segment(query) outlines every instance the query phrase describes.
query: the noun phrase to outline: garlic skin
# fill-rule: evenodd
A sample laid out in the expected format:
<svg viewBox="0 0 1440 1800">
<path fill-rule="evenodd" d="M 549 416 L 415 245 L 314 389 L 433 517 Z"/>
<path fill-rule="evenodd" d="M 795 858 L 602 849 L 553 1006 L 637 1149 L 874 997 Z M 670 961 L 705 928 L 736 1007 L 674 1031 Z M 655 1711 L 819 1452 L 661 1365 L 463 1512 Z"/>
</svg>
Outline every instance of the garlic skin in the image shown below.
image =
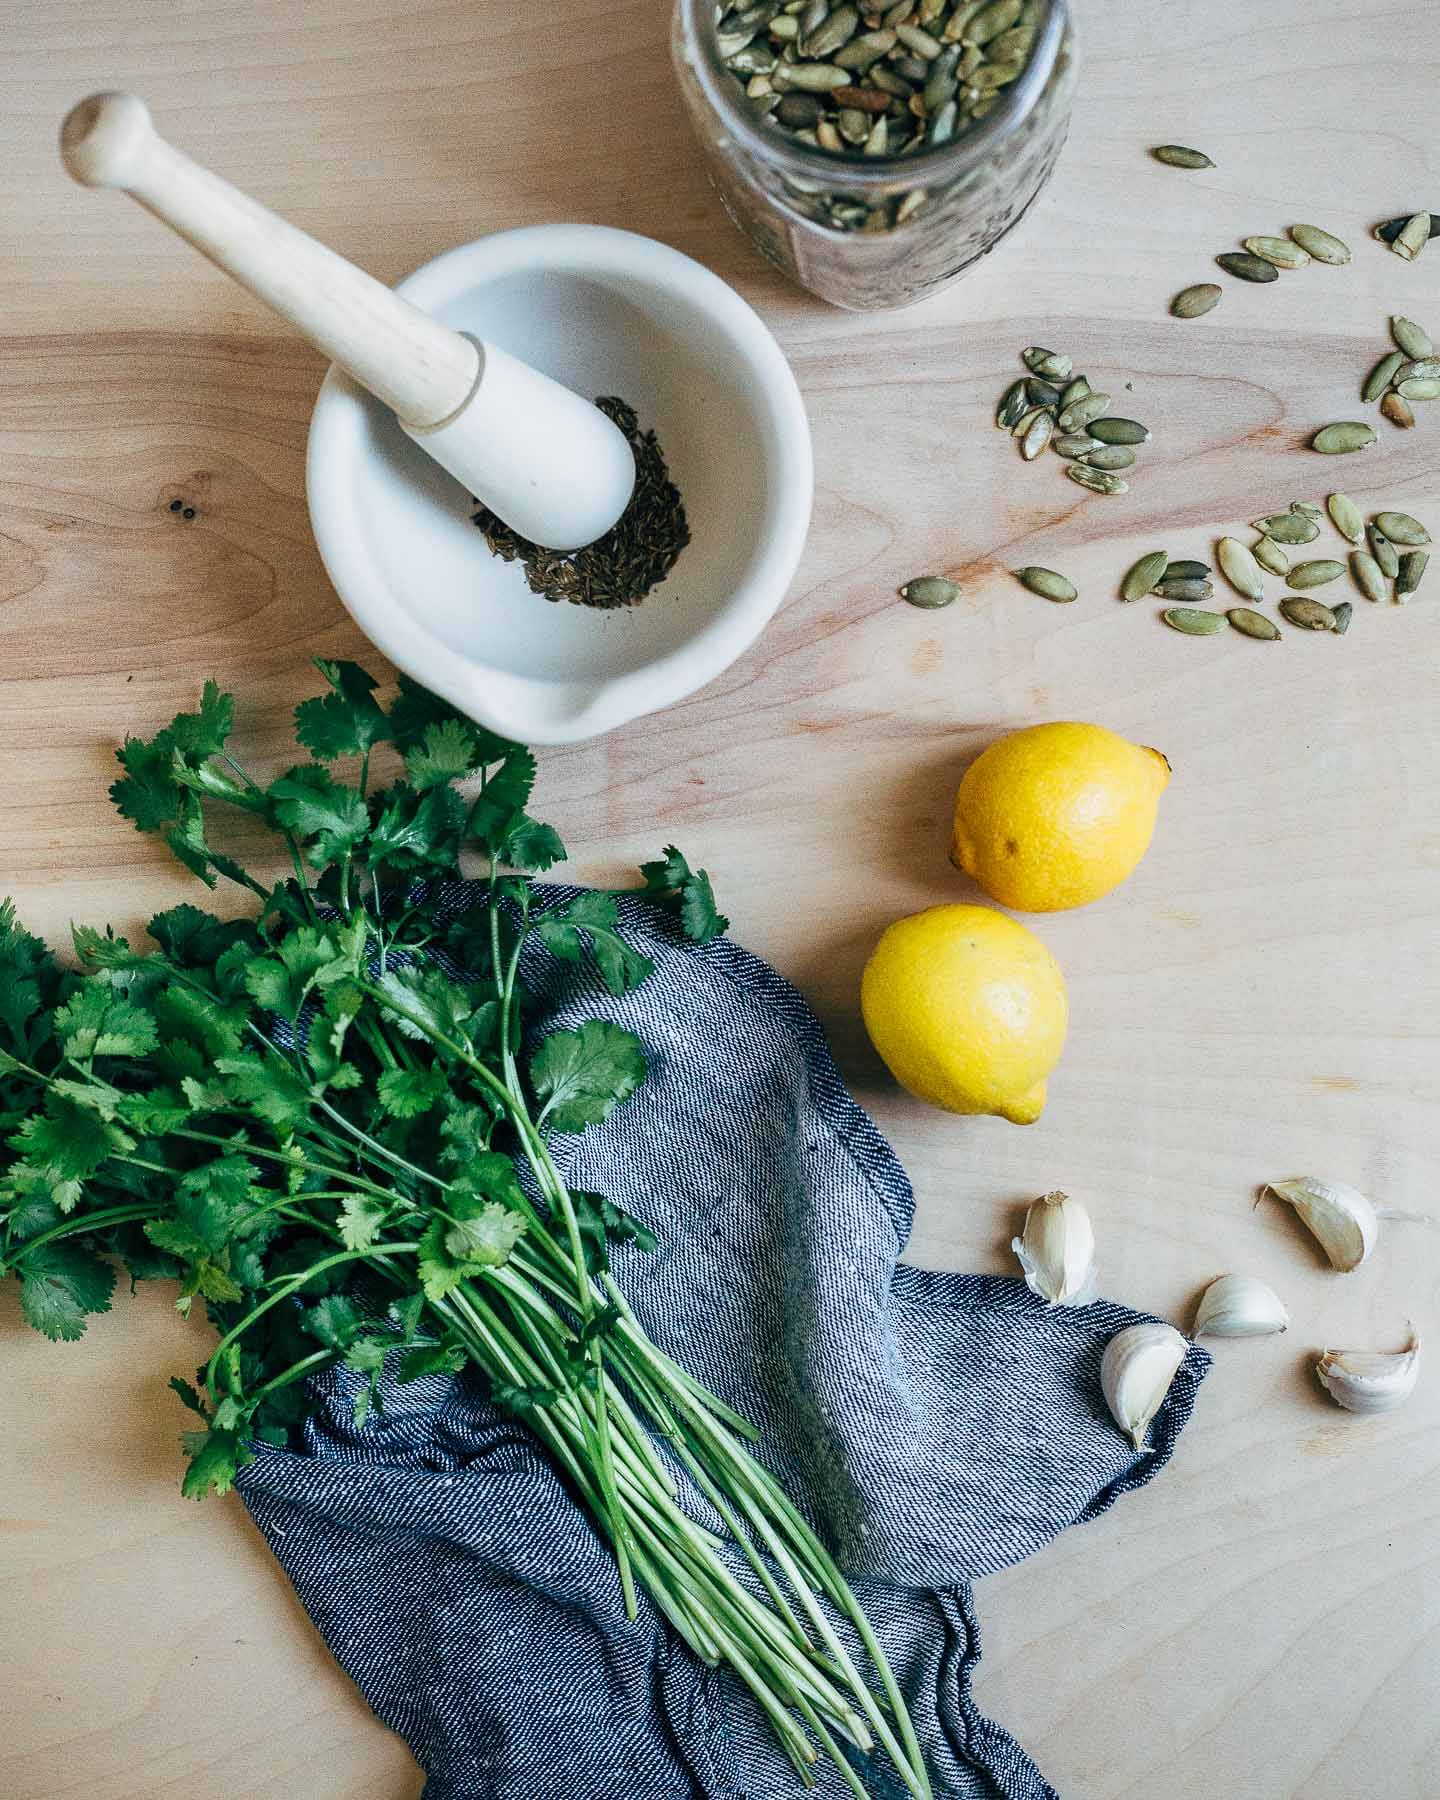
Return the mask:
<svg viewBox="0 0 1440 1800">
<path fill-rule="evenodd" d="M 1214 1280 L 1201 1296 L 1191 1336 L 1196 1339 L 1204 1335 L 1235 1338 L 1283 1333 L 1289 1326 L 1289 1314 L 1278 1296 L 1262 1279 L 1229 1273 Z"/>
<path fill-rule="evenodd" d="M 1378 1233 L 1379 1214 L 1369 1200 L 1355 1188 L 1343 1182 L 1332 1182 L 1305 1176 L 1267 1184 L 1265 1190 L 1290 1205 L 1321 1244 L 1335 1269 L 1348 1272 L 1360 1266 L 1369 1257 Z"/>
<path fill-rule="evenodd" d="M 1168 1324 L 1145 1322 L 1125 1329 L 1107 1343 L 1101 1362 L 1101 1387 L 1113 1417 L 1139 1453 L 1149 1450 L 1144 1435 L 1167 1395 L 1188 1350 L 1187 1340 Z"/>
<path fill-rule="evenodd" d="M 1028 1289 L 1051 1305 L 1082 1305 L 1094 1296 L 1094 1232 L 1089 1215 L 1083 1204 L 1056 1190 L 1037 1199 L 1028 1209 L 1022 1236 L 1012 1239 L 1011 1247 L 1020 1261 Z"/>
<path fill-rule="evenodd" d="M 1420 1337 L 1411 1326 L 1408 1348 L 1395 1352 L 1325 1350 L 1316 1366 L 1316 1376 L 1334 1401 L 1346 1410 L 1362 1414 L 1378 1414 L 1396 1410 L 1408 1399 L 1418 1380 L 1420 1357 Z"/>
</svg>

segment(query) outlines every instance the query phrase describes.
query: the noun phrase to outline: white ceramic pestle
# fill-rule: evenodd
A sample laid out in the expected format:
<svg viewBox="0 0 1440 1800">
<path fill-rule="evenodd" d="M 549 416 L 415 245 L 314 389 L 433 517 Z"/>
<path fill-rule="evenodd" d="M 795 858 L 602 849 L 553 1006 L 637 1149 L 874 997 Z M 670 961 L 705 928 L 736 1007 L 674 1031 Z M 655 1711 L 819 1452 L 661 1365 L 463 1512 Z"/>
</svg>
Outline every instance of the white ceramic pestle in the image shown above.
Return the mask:
<svg viewBox="0 0 1440 1800">
<path fill-rule="evenodd" d="M 99 93 L 79 103 L 64 120 L 59 146 L 68 171 L 82 185 L 123 190 L 297 328 L 308 340 L 393 411 L 409 437 L 523 537 L 554 550 L 572 550 L 592 542 L 614 526 L 631 497 L 636 473 L 624 434 L 589 401 L 497 347 L 450 328 L 172 147 L 155 132 L 146 104 L 132 94 Z"/>
</svg>

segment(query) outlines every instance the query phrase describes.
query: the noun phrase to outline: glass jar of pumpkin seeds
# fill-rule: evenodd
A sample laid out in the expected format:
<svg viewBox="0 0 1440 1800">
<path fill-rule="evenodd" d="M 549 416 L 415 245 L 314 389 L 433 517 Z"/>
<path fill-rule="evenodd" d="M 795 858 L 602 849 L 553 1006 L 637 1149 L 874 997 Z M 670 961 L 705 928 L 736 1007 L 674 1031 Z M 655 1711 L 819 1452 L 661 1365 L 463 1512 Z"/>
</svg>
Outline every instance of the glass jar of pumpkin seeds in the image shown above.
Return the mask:
<svg viewBox="0 0 1440 1800">
<path fill-rule="evenodd" d="M 760 0 L 732 6 L 713 0 L 676 0 L 671 44 L 682 93 L 727 211 L 772 263 L 809 290 L 837 306 L 863 311 L 908 305 L 956 279 L 1021 218 L 1054 166 L 1068 127 L 1073 84 L 1072 36 L 1066 0 L 791 0 Z"/>
</svg>

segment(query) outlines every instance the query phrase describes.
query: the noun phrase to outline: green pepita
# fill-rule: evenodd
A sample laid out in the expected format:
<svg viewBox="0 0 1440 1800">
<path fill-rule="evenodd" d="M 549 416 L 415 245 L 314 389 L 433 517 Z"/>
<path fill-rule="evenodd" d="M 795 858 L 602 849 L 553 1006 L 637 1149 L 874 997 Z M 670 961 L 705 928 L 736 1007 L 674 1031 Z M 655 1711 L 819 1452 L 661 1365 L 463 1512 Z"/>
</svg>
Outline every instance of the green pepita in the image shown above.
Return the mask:
<svg viewBox="0 0 1440 1800">
<path fill-rule="evenodd" d="M 1306 561 L 1292 567 L 1287 576 L 1287 583 L 1292 589 L 1305 590 L 1321 586 L 1337 579 L 1344 573 L 1344 565 L 1339 561 L 1321 558 Z"/>
<path fill-rule="evenodd" d="M 1199 317 L 1214 309 L 1222 298 L 1223 290 L 1218 284 L 1202 283 L 1190 286 L 1176 294 L 1170 305 L 1171 315 L 1185 319 Z"/>
<path fill-rule="evenodd" d="M 1415 261 L 1431 235 L 1431 215 L 1427 212 L 1413 214 L 1390 246 L 1394 252 L 1406 260 Z"/>
<path fill-rule="evenodd" d="M 1074 584 L 1057 572 L 1040 566 L 1027 566 L 1012 572 L 1024 587 L 1040 596 L 1057 603 L 1073 602 L 1077 598 L 1078 590 Z"/>
<path fill-rule="evenodd" d="M 961 592 L 956 583 L 942 576 L 929 575 L 913 579 L 901 586 L 898 591 L 901 597 L 911 605 L 923 609 L 938 609 L 951 605 Z"/>
<path fill-rule="evenodd" d="M 1287 575 L 1289 567 L 1289 559 L 1284 550 L 1268 536 L 1262 536 L 1251 548 L 1251 552 L 1258 564 L 1270 573 L 1280 576 Z"/>
<path fill-rule="evenodd" d="M 1100 416 L 1089 422 L 1087 427 L 1091 435 L 1097 438 L 1104 444 L 1133 446 L 1149 441 L 1151 434 L 1147 428 L 1133 420 L 1104 416 Z"/>
<path fill-rule="evenodd" d="M 1311 262 L 1310 254 L 1293 239 L 1273 236 L 1252 236 L 1242 240 L 1244 249 L 1251 254 L 1270 262 L 1283 269 L 1292 270 L 1304 267 Z"/>
<path fill-rule="evenodd" d="M 1210 600 L 1214 593 L 1214 583 L 1207 579 L 1172 579 L 1167 576 L 1158 583 L 1153 590 L 1157 596 L 1167 600 L 1193 603 Z"/>
<path fill-rule="evenodd" d="M 1133 466 L 1136 461 L 1135 451 L 1125 444 L 1106 444 L 1102 442 L 1099 448 L 1087 453 L 1083 459 L 1090 467 L 1105 470 L 1122 470 Z"/>
<path fill-rule="evenodd" d="M 1315 541 L 1319 534 L 1318 525 L 1308 515 L 1292 511 L 1252 520 L 1253 528 L 1276 542 L 1293 546 Z"/>
<path fill-rule="evenodd" d="M 1355 550 L 1349 559 L 1352 576 L 1356 585 L 1365 597 L 1372 602 L 1383 602 L 1386 598 L 1385 582 L 1380 566 L 1374 557 L 1364 550 Z"/>
<path fill-rule="evenodd" d="M 1413 516 L 1401 511 L 1380 511 L 1374 517 L 1374 526 L 1392 543 L 1409 547 L 1429 545 L 1432 540 L 1427 528 Z"/>
<path fill-rule="evenodd" d="M 1061 433 L 1052 438 L 1050 447 L 1063 457 L 1074 459 L 1086 456 L 1093 451 L 1103 448 L 1099 441 L 1085 432 Z"/>
<path fill-rule="evenodd" d="M 1031 372 L 1047 379 L 1061 381 L 1068 380 L 1073 368 L 1072 359 L 1067 355 L 1032 345 L 1022 353 L 1022 359 Z"/>
<path fill-rule="evenodd" d="M 1250 638 L 1263 641 L 1278 641 L 1282 635 L 1277 626 L 1268 617 L 1248 608 L 1239 607 L 1228 610 L 1225 616 L 1231 626 Z"/>
<path fill-rule="evenodd" d="M 1368 402 L 1376 400 L 1390 385 L 1396 374 L 1405 362 L 1405 358 L 1400 351 L 1391 351 L 1381 358 L 1369 373 L 1362 387 L 1362 399 Z"/>
<path fill-rule="evenodd" d="M 1173 629 L 1187 635 L 1212 635 L 1222 630 L 1226 622 L 1226 615 L 1216 612 L 1184 607 L 1173 607 L 1164 610 L 1160 616 L 1165 623 Z"/>
<path fill-rule="evenodd" d="M 1415 416 L 1410 404 L 1405 398 L 1392 390 L 1383 395 L 1380 405 L 1380 411 L 1390 422 L 1402 428 L 1414 427 Z"/>
<path fill-rule="evenodd" d="M 1414 358 L 1429 358 L 1434 352 L 1435 347 L 1429 334 L 1414 321 L 1402 316 L 1392 316 L 1390 323 L 1393 338 L 1396 344 L 1405 355 Z"/>
<path fill-rule="evenodd" d="M 1331 608 L 1318 601 L 1307 598 L 1284 598 L 1279 603 L 1279 611 L 1287 622 L 1300 629 L 1315 631 L 1333 631 L 1335 627 L 1335 617 Z"/>
<path fill-rule="evenodd" d="M 1352 543 L 1360 544 L 1364 537 L 1364 519 L 1359 509 L 1347 495 L 1337 492 L 1329 495 L 1326 504 L 1331 519 L 1337 530 Z"/>
<path fill-rule="evenodd" d="M 1091 388 L 1087 378 L 1083 375 L 1072 378 L 1061 393 L 1061 407 L 1067 408 L 1090 393 Z"/>
<path fill-rule="evenodd" d="M 1210 158 L 1202 152 L 1188 147 L 1170 144 L 1153 147 L 1151 154 L 1159 161 L 1168 166 L 1190 170 L 1200 170 L 1216 166 Z"/>
<path fill-rule="evenodd" d="M 1440 357 L 1432 356 L 1414 359 L 1404 365 L 1398 372 L 1398 380 L 1404 380 L 1440 377 Z"/>
<path fill-rule="evenodd" d="M 1181 579 L 1202 580 L 1210 578 L 1212 571 L 1210 565 L 1197 559 L 1182 559 L 1169 562 L 1164 572 L 1164 579 Z"/>
<path fill-rule="evenodd" d="M 1028 461 L 1034 460 L 1043 452 L 1050 440 L 1054 429 L 1054 421 L 1051 413 L 1042 410 L 1038 412 L 1020 439 L 1020 451 L 1023 458 Z"/>
<path fill-rule="evenodd" d="M 1399 570 L 1395 585 L 1397 597 L 1408 595 L 1416 591 L 1419 587 L 1429 561 L 1429 551 L 1416 549 L 1407 552 L 1399 561 Z"/>
<path fill-rule="evenodd" d="M 1338 266 L 1350 263 L 1352 254 L 1348 246 L 1336 236 L 1316 226 L 1308 224 L 1297 224 L 1289 227 L 1289 235 L 1314 259 L 1323 263 Z"/>
<path fill-rule="evenodd" d="M 1215 261 L 1226 272 L 1242 280 L 1255 283 L 1269 283 L 1278 280 L 1279 271 L 1273 263 L 1248 252 L 1227 252 L 1216 256 Z"/>
<path fill-rule="evenodd" d="M 1108 394 L 1092 391 L 1064 407 L 1057 421 L 1060 431 L 1069 433 L 1088 428 L 1092 423 L 1107 413 L 1111 404 L 1111 398 Z"/>
<path fill-rule="evenodd" d="M 1367 538 L 1371 552 L 1385 577 L 1394 580 L 1398 573 L 1399 556 L 1395 547 L 1372 522 L 1367 528 Z"/>
<path fill-rule="evenodd" d="M 1092 468 L 1081 462 L 1069 462 L 1066 468 L 1066 474 L 1071 480 L 1093 492 L 1106 495 L 1113 495 L 1129 492 L 1129 484 L 1121 476 L 1102 470 Z"/>
<path fill-rule="evenodd" d="M 1121 584 L 1120 595 L 1122 600 L 1132 602 L 1145 597 L 1153 591 L 1157 583 L 1167 575 L 1169 568 L 1167 552 L 1157 549 L 1141 557 L 1127 572 Z"/>
<path fill-rule="evenodd" d="M 1354 421 L 1342 421 L 1328 425 L 1317 432 L 1311 440 L 1311 447 L 1322 454 L 1335 454 L 1355 452 L 1369 447 L 1375 443 L 1376 435 L 1372 427 L 1362 422 Z"/>
<path fill-rule="evenodd" d="M 1336 604 L 1332 609 L 1334 623 L 1331 629 L 1338 635 L 1342 635 L 1348 631 L 1353 611 L 1353 605 L 1347 601 L 1343 601 Z"/>
<path fill-rule="evenodd" d="M 1425 378 L 1403 379 L 1397 382 L 1395 391 L 1409 403 L 1428 402 L 1440 398 L 1440 378 Z"/>
</svg>

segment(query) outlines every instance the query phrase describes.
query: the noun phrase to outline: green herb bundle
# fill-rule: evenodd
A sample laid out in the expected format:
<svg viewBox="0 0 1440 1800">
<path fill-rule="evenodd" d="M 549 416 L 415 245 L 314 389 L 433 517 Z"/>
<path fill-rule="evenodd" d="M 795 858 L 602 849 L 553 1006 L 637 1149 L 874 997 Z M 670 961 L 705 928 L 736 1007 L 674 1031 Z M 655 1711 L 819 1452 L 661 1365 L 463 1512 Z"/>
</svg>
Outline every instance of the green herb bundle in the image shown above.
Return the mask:
<svg viewBox="0 0 1440 1800">
<path fill-rule="evenodd" d="M 85 927 L 73 934 L 84 972 L 68 972 L 0 905 L 0 1270 L 18 1277 L 24 1316 L 53 1339 L 74 1339 L 111 1302 L 117 1260 L 133 1278 L 177 1280 L 182 1313 L 199 1297 L 219 1338 L 195 1385 L 171 1382 L 200 1423 L 187 1437 L 186 1495 L 226 1490 L 259 1441 L 281 1442 L 309 1408 L 304 1379 L 340 1360 L 363 1376 L 358 1417 L 380 1401 L 382 1368 L 405 1380 L 476 1365 L 498 1404 L 523 1417 L 611 1545 L 631 1617 L 639 1584 L 697 1656 L 729 1667 L 753 1694 L 801 1777 L 827 1752 L 857 1795 L 866 1791 L 843 1747 L 884 1747 L 912 1796 L 931 1792 L 906 1708 L 869 1625 L 834 1562 L 783 1490 L 745 1447 L 754 1429 L 649 1340 L 610 1275 L 607 1247 L 619 1239 L 653 1248 L 650 1232 L 606 1197 L 568 1188 L 549 1140 L 602 1121 L 644 1081 L 644 1051 L 634 1035 L 602 1018 L 548 1034 L 527 1055 L 520 951 L 530 939 L 567 963 L 589 956 L 612 994 L 637 987 L 652 966 L 620 933 L 615 894 L 596 891 L 541 908 L 530 879 L 565 856 L 556 832 L 527 814 L 535 759 L 404 680 L 388 710 L 357 665 L 320 663 L 331 691 L 297 708 L 297 736 L 312 758 L 262 787 L 227 750 L 233 702 L 215 687 L 150 741 L 127 740 L 112 795 L 120 811 L 212 887 L 221 876 L 252 891 L 253 916 L 231 922 L 182 904 L 150 921 L 151 950 Z M 724 929 L 707 879 L 672 848 L 642 870 L 645 896 L 676 912 L 687 936 L 702 943 Z M 228 810 L 279 836 L 292 873 L 270 886 L 221 847 L 220 817 Z M 712 1503 L 753 1577 L 741 1582 L 720 1554 L 728 1541 L 695 1524 L 677 1503 L 677 1465 Z M 464 849 L 483 859 L 479 899 L 456 917 L 436 896 Z M 403 779 L 373 787 L 371 757 L 380 745 L 403 763 Z M 874 1693 L 836 1626 L 843 1619 L 864 1648 Z"/>
</svg>

